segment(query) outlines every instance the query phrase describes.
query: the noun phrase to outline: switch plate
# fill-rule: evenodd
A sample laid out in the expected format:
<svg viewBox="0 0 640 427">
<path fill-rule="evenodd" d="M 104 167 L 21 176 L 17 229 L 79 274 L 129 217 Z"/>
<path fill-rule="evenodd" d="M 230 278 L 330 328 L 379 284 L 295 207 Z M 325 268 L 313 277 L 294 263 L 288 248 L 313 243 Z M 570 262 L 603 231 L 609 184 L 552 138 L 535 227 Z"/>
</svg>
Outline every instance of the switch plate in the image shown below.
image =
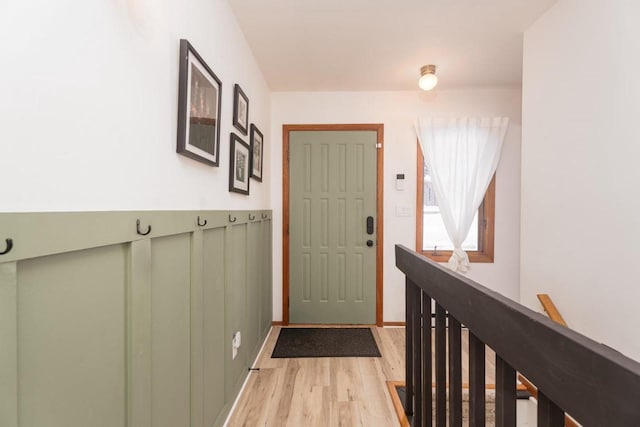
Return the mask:
<svg viewBox="0 0 640 427">
<path fill-rule="evenodd" d="M 411 206 L 407 205 L 397 205 L 396 208 L 396 216 L 399 217 L 411 217 Z"/>
</svg>

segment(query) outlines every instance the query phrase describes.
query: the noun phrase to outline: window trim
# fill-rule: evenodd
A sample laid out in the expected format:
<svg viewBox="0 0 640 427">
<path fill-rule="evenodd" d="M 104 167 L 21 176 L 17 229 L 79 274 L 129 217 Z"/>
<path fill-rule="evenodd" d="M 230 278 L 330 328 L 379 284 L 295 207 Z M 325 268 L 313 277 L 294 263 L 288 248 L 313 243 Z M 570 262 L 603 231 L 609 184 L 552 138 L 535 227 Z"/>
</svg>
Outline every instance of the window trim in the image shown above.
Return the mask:
<svg viewBox="0 0 640 427">
<path fill-rule="evenodd" d="M 494 263 L 495 203 L 495 183 L 496 179 L 494 174 L 478 211 L 478 221 L 479 251 L 467 251 L 470 262 L 479 263 Z M 424 160 L 421 148 L 418 142 L 417 147 L 417 184 L 416 207 L 416 251 L 437 262 L 447 262 L 452 255 L 452 251 L 422 251 L 423 237 L 423 210 L 424 178 L 423 174 Z"/>
</svg>

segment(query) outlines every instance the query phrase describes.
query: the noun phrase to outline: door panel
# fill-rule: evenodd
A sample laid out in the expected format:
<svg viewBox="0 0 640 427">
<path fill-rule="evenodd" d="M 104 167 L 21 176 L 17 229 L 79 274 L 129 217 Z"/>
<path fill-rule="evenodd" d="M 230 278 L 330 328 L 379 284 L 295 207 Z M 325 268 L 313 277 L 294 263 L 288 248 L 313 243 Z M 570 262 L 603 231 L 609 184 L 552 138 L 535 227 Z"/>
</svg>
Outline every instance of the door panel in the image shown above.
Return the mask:
<svg viewBox="0 0 640 427">
<path fill-rule="evenodd" d="M 366 235 L 366 217 L 371 216 L 376 220 L 377 131 L 291 131 L 289 136 L 290 220 L 290 322 L 295 323 L 350 323 L 373 324 L 376 320 L 376 248 L 365 245 L 368 238 L 375 242 L 376 235 Z"/>
</svg>

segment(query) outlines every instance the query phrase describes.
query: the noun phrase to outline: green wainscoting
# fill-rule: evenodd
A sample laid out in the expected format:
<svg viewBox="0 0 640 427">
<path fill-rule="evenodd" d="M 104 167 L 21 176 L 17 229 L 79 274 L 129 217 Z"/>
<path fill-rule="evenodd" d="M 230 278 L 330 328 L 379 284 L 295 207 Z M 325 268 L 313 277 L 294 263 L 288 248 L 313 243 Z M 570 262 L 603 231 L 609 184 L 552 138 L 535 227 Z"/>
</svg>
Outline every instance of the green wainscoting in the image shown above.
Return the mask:
<svg viewBox="0 0 640 427">
<path fill-rule="evenodd" d="M 5 250 L 5 238 L 14 241 L 12 251 L 0 256 L 0 425 L 4 427 L 44 426 L 84 427 L 89 426 L 122 427 L 221 427 L 272 324 L 272 230 L 271 211 L 251 211 L 177 211 L 22 213 L 0 214 L 0 251 Z M 239 330 L 243 340 L 236 358 L 232 359 L 232 336 Z M 137 220 L 142 234 L 151 226 L 150 234 L 142 236 L 137 231 Z"/>
</svg>

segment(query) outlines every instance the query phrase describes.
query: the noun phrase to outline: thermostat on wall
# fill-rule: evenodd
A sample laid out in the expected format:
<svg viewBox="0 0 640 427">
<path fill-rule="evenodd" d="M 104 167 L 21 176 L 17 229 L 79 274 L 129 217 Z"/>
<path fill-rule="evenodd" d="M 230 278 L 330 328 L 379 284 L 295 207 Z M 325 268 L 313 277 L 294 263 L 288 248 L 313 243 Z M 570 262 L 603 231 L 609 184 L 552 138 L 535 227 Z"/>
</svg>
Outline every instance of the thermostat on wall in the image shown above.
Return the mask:
<svg viewBox="0 0 640 427">
<path fill-rule="evenodd" d="M 405 188 L 405 175 L 403 174 L 397 174 L 396 177 L 396 189 L 400 191 L 404 190 Z"/>
</svg>

